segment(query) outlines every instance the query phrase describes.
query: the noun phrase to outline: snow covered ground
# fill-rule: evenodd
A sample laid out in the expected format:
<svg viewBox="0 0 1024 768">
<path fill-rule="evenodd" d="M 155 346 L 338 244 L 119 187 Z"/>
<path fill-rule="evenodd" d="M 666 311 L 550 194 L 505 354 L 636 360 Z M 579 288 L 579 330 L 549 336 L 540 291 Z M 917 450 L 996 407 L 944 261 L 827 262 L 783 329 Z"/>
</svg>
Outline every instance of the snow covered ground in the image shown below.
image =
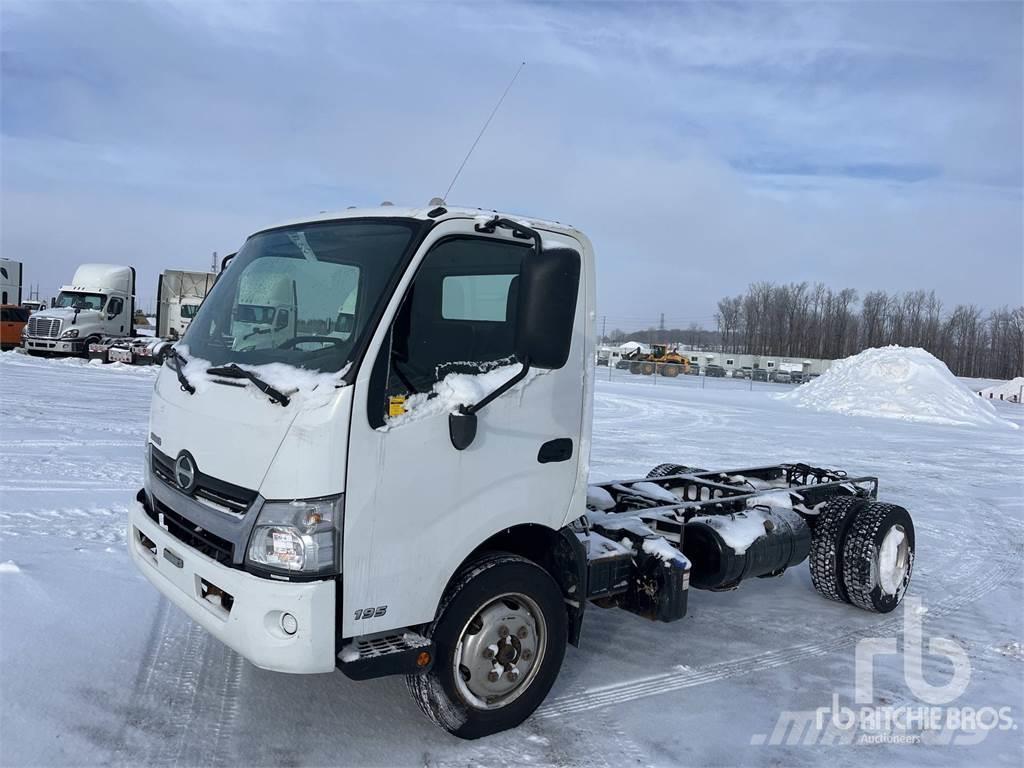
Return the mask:
<svg viewBox="0 0 1024 768">
<path fill-rule="evenodd" d="M 588 610 L 581 649 L 569 649 L 562 673 L 544 707 L 520 729 L 476 742 L 461 742 L 424 721 L 397 677 L 356 684 L 337 673 L 304 678 L 260 671 L 218 644 L 166 603 L 133 569 L 125 552 L 124 513 L 138 486 L 154 370 L 35 359 L 4 352 L 0 367 L 0 765 L 504 765 L 837 765 L 1021 765 L 1024 688 L 1022 552 L 1024 548 L 1024 430 L 927 424 L 816 412 L 772 397 L 787 387 L 741 381 L 657 380 L 598 369 L 592 472 L 596 479 L 641 475 L 661 461 L 722 468 L 798 459 L 881 476 L 881 498 L 906 505 L 916 517 L 917 559 L 910 595 L 923 601 L 923 677 L 933 687 L 949 682 L 953 669 L 947 657 L 928 652 L 928 640 L 945 637 L 966 654 L 970 683 L 943 711 L 1008 707 L 1016 728 L 988 733 L 944 732 L 962 743 L 824 745 L 816 736 L 779 744 L 773 734 L 783 713 L 854 704 L 855 648 L 861 638 L 902 636 L 904 611 L 882 617 L 823 600 L 813 592 L 806 566 L 720 594 L 692 591 L 687 618 L 672 625 L 653 624 L 620 611 Z M 913 688 L 898 654 L 875 658 L 873 707 L 922 706 L 920 680 Z M 1024 407 L 995 403 L 1000 417 L 1024 424 Z"/>
</svg>

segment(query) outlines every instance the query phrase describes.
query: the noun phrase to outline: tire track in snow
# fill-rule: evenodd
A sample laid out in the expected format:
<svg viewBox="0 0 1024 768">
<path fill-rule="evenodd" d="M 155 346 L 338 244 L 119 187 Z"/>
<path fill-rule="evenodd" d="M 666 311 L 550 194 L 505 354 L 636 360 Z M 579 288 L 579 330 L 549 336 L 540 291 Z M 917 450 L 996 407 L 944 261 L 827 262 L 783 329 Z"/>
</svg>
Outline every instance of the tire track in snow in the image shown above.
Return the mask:
<svg viewBox="0 0 1024 768">
<path fill-rule="evenodd" d="M 675 671 L 629 681 L 591 688 L 580 694 L 563 696 L 541 706 L 535 716 L 541 719 L 549 719 L 610 706 L 783 666 L 799 661 L 832 653 L 851 646 L 864 637 L 901 635 L 903 628 L 902 612 L 878 623 L 851 630 L 838 637 L 821 642 L 801 644 L 740 659 L 693 669 L 681 666 Z M 1004 560 L 967 588 L 928 607 L 927 618 L 932 619 L 947 615 L 1007 582 L 1020 571 L 1019 560 Z"/>
<path fill-rule="evenodd" d="M 238 704 L 243 664 L 242 658 L 218 643 L 198 625 L 189 620 L 162 597 L 126 710 L 126 716 L 113 761 L 115 765 L 133 766 L 142 764 L 156 766 L 200 765 L 221 766 L 231 764 L 228 754 L 239 708 Z"/>
</svg>

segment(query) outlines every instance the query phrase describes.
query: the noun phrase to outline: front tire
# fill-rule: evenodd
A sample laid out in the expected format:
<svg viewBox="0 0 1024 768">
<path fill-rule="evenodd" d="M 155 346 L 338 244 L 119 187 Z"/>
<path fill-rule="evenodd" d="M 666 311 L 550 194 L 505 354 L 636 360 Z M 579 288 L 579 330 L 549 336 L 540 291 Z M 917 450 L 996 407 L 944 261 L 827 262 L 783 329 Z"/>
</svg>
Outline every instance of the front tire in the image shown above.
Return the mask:
<svg viewBox="0 0 1024 768">
<path fill-rule="evenodd" d="M 529 560 L 510 554 L 493 553 L 469 565 L 457 577 L 444 596 L 437 617 L 425 633 L 435 642 L 435 663 L 429 672 L 406 677 L 409 688 L 420 708 L 431 721 L 460 738 L 475 739 L 518 726 L 542 703 L 559 673 L 567 641 L 567 617 L 561 589 L 547 571 Z"/>
</svg>

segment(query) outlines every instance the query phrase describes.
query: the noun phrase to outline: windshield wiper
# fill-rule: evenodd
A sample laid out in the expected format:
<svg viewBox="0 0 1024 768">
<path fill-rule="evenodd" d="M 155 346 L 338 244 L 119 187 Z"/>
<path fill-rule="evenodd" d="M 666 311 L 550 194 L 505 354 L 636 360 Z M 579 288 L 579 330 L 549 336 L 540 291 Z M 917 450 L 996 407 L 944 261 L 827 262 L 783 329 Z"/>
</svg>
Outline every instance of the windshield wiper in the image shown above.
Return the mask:
<svg viewBox="0 0 1024 768">
<path fill-rule="evenodd" d="M 250 381 L 273 401 L 286 407 L 290 402 L 290 398 L 264 381 L 254 373 L 240 367 L 235 362 L 227 365 L 216 367 L 212 367 L 207 370 L 207 374 L 231 378 L 244 378 Z"/>
<path fill-rule="evenodd" d="M 169 346 L 167 354 L 171 361 L 170 365 L 175 372 L 182 390 L 193 396 L 196 392 L 195 388 L 188 380 L 182 371 L 182 366 L 188 362 L 184 356 L 176 350 L 174 346 Z"/>
</svg>

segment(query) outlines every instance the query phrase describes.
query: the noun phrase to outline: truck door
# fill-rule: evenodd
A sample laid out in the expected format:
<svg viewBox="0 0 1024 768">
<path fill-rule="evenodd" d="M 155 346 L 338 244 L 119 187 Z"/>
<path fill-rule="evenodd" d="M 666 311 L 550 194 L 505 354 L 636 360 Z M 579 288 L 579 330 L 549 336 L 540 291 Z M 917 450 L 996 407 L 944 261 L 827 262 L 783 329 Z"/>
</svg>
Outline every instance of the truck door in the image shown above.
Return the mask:
<svg viewBox="0 0 1024 768">
<path fill-rule="evenodd" d="M 113 334 L 125 334 L 128 323 L 125 310 L 126 305 L 124 299 L 120 297 L 111 297 L 108 301 L 106 307 L 106 320 L 105 324 L 109 332 Z"/>
<path fill-rule="evenodd" d="M 582 424 L 589 391 L 590 367 L 585 365 L 587 294 L 585 269 L 578 291 L 569 361 L 559 370 L 531 372 L 526 379 L 479 411 L 477 438 L 461 452 L 452 446 L 448 417 L 457 402 L 476 402 L 521 369 L 514 359 L 518 278 L 522 262 L 532 245 L 501 230 L 491 234 L 475 232 L 473 220 L 444 221 L 429 233 L 403 278 L 369 346 L 355 383 L 348 455 L 343 550 L 343 634 L 348 637 L 431 621 L 449 579 L 462 561 L 490 536 L 521 523 L 559 529 L 573 509 L 583 510 L 590 429 Z M 550 235 L 550 242 L 581 252 L 581 244 L 565 235 Z"/>
</svg>

